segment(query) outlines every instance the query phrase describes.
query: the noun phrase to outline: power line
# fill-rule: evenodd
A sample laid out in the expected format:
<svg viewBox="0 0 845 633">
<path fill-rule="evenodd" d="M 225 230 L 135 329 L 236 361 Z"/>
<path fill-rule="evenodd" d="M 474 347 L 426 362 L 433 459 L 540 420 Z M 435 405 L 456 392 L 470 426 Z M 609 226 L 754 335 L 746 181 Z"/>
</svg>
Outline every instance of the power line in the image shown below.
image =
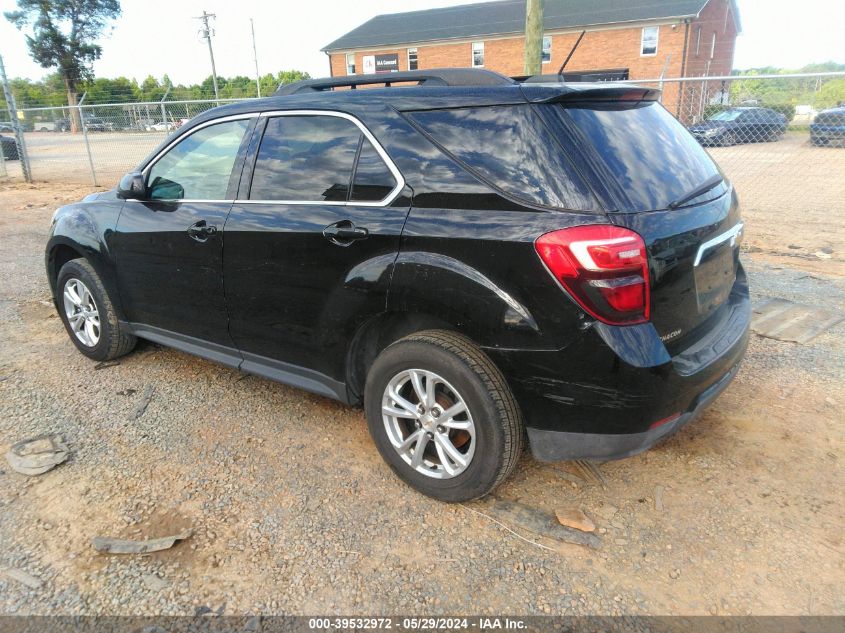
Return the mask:
<svg viewBox="0 0 845 633">
<path fill-rule="evenodd" d="M 207 40 L 211 64 L 212 70 L 212 75 L 215 98 L 217 101 L 219 98 L 219 94 L 216 69 L 211 39 L 215 34 L 214 30 L 209 25 L 209 19 L 216 19 L 216 14 L 207 13 L 206 11 L 203 11 L 203 15 L 195 18 L 202 21 L 203 26 L 200 30 L 199 33 L 201 37 Z"/>
</svg>

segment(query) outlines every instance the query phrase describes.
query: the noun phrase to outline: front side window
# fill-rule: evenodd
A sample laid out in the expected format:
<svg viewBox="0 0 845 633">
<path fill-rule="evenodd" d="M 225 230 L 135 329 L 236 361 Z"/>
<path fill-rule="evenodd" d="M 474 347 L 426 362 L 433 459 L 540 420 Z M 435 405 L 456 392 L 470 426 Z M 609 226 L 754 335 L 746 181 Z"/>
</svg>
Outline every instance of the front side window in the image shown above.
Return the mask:
<svg viewBox="0 0 845 633">
<path fill-rule="evenodd" d="M 356 75 L 355 57 L 354 53 L 347 53 L 345 57 L 346 57 L 346 75 Z"/>
<path fill-rule="evenodd" d="M 484 42 L 472 42 L 472 67 L 484 67 Z"/>
<path fill-rule="evenodd" d="M 715 56 L 716 44 L 717 33 L 714 31 L 712 35 L 710 57 L 711 61 Z"/>
<path fill-rule="evenodd" d="M 698 56 L 700 55 L 700 51 L 702 35 L 702 27 L 699 25 L 696 32 L 696 44 L 695 55 Z"/>
<path fill-rule="evenodd" d="M 551 60 L 552 38 L 548 36 L 543 37 L 542 52 L 542 63 L 549 63 Z"/>
<path fill-rule="evenodd" d="M 249 126 L 249 120 L 243 119 L 211 125 L 189 135 L 172 148 L 151 167 L 147 182 L 150 198 L 156 200 L 176 200 L 183 199 L 206 200 L 225 200 L 233 168 L 245 133 Z"/>
<path fill-rule="evenodd" d="M 416 48 L 408 49 L 408 70 L 418 70 L 418 52 Z"/>
<path fill-rule="evenodd" d="M 659 27 L 655 26 L 653 27 L 645 27 L 642 29 L 641 48 L 641 55 L 646 56 L 657 54 L 659 32 Z"/>
<path fill-rule="evenodd" d="M 383 200 L 397 184 L 392 174 L 361 129 L 351 121 L 341 117 L 317 115 L 276 116 L 269 120 L 260 145 L 253 176 L 249 199 L 258 200 L 295 202 L 375 202 Z"/>
</svg>

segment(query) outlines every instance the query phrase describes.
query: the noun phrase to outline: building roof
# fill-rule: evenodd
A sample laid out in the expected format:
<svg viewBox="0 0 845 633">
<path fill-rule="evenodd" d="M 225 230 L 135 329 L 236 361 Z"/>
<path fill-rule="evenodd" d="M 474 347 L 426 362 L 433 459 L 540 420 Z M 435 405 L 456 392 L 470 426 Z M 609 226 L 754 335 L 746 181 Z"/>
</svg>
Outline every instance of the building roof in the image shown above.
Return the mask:
<svg viewBox="0 0 845 633">
<path fill-rule="evenodd" d="M 378 15 L 324 47 L 322 51 L 333 51 L 386 46 L 431 41 L 464 39 L 525 32 L 525 0 L 497 0 L 495 1 L 418 11 Z M 709 0 L 546 0 L 544 12 L 545 31 L 661 19 L 697 17 Z M 736 3 L 732 1 L 732 10 L 739 31 L 740 26 Z"/>
</svg>

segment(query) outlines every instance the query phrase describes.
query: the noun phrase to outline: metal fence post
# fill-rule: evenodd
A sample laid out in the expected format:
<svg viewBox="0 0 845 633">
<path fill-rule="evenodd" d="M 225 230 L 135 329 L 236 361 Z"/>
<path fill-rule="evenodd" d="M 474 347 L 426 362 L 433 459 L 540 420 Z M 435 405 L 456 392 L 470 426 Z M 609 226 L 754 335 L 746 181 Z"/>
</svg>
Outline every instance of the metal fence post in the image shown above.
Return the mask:
<svg viewBox="0 0 845 633">
<path fill-rule="evenodd" d="M 29 161 L 22 129 L 20 122 L 17 116 L 17 107 L 6 76 L 5 69 L 2 57 L 0 55 L 0 81 L 2 81 L 3 89 L 11 124 L 14 130 L 22 172 L 26 182 L 32 182 L 32 178 Z"/>
<path fill-rule="evenodd" d="M 165 106 L 165 102 L 171 91 L 171 87 L 168 86 L 166 91 L 160 102 L 161 113 L 162 117 L 162 122 L 165 126 L 165 130 L 167 130 L 168 124 L 167 116 Z"/>
<path fill-rule="evenodd" d="M 85 146 L 92 177 L 93 184 L 96 188 L 99 186 L 97 179 L 90 147 L 85 119 L 82 109 L 83 102 L 87 96 L 87 92 L 85 92 L 77 105 L 77 108 L 79 112 Z"/>
</svg>

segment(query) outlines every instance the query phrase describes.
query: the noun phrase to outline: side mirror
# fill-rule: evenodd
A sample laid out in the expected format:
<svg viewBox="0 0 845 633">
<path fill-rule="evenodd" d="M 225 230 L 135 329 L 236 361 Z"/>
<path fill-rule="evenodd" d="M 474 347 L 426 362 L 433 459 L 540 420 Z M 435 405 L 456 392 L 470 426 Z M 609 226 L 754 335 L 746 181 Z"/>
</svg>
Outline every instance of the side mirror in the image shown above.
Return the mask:
<svg viewBox="0 0 845 633">
<path fill-rule="evenodd" d="M 119 198 L 126 199 L 132 199 L 143 200 L 147 198 L 147 188 L 145 183 L 145 179 L 142 173 L 138 172 L 130 172 L 122 177 L 117 188 L 117 194 Z"/>
</svg>

